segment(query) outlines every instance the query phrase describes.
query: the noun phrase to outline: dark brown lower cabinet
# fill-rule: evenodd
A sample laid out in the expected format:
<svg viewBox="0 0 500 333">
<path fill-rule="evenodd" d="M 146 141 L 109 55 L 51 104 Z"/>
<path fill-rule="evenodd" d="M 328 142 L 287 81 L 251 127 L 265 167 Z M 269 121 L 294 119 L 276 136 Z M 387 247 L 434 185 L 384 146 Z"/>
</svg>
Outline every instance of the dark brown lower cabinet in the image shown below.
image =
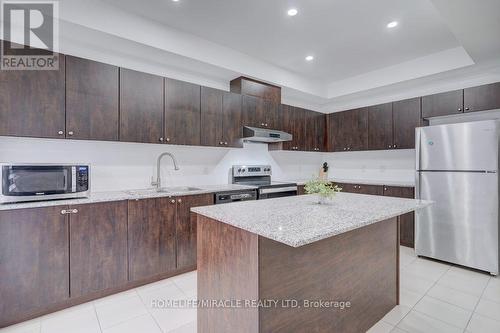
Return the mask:
<svg viewBox="0 0 500 333">
<path fill-rule="evenodd" d="M 214 197 L 213 194 L 204 194 L 202 195 L 198 195 L 179 197 L 177 200 L 176 236 L 177 246 L 177 269 L 193 268 L 196 267 L 197 240 L 196 235 L 197 226 L 196 215 L 189 210 L 193 207 L 213 205 L 214 201 Z"/>
<path fill-rule="evenodd" d="M 352 184 L 350 183 L 338 183 L 336 184 L 342 188 L 342 192 L 353 193 L 363 194 L 374 195 L 383 195 L 383 186 L 377 185 Z"/>
<path fill-rule="evenodd" d="M 71 297 L 77 297 L 104 290 L 118 287 L 126 284 L 128 280 L 127 259 L 127 201 L 111 202 L 71 206 L 70 209 L 77 213 L 70 214 L 70 287 Z"/>
<path fill-rule="evenodd" d="M 41 309 L 68 300 L 69 296 L 69 263 L 68 220 L 67 215 L 61 214 L 61 210 L 66 209 L 66 205 L 50 207 L 0 211 L 0 327 L 25 319 L 30 313 L 35 313 Z"/>
<path fill-rule="evenodd" d="M 399 216 L 400 228 L 400 244 L 406 246 L 414 248 L 414 227 L 415 213 L 411 212 L 401 216 Z M 402 187 L 384 186 L 384 195 L 389 196 L 405 198 L 414 198 L 414 187 Z"/>
<path fill-rule="evenodd" d="M 152 198 L 154 199 L 128 200 L 128 244 L 129 266 L 129 280 L 134 281 L 148 278 L 176 270 L 175 233 L 176 201 L 174 198 Z"/>
<path fill-rule="evenodd" d="M 305 191 L 305 185 L 298 185 L 297 188 L 297 195 L 302 195 L 306 194 Z"/>
</svg>

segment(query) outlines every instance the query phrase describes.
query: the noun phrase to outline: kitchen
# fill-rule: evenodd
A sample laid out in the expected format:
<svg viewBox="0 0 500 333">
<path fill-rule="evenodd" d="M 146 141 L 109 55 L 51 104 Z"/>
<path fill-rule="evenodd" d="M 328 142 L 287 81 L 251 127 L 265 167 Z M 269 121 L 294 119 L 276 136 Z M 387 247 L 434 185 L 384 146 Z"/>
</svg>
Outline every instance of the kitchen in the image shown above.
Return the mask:
<svg viewBox="0 0 500 333">
<path fill-rule="evenodd" d="M 195 270 L 200 264 L 200 235 L 196 230 L 205 218 L 235 226 L 251 239 L 281 241 L 288 251 L 304 249 L 370 229 L 398 239 L 401 246 L 387 252 L 389 271 L 395 271 L 381 290 L 392 295 L 386 303 L 368 305 L 363 316 L 352 310 L 361 324 L 310 321 L 304 311 L 305 328 L 319 331 L 424 332 L 459 331 L 478 332 L 499 331 L 500 284 L 498 278 L 498 237 L 488 237 L 498 232 L 498 200 L 494 181 L 476 182 L 477 200 L 471 205 L 465 174 L 447 181 L 427 180 L 425 171 L 496 171 L 494 137 L 464 136 L 478 131 L 461 124 L 499 119 L 500 104 L 500 75 L 496 34 L 485 27 L 498 25 L 496 4 L 453 4 L 444 0 L 398 3 L 388 0 L 376 7 L 365 1 L 359 8 L 371 8 L 362 25 L 347 34 L 381 56 L 364 64 L 353 45 L 344 52 L 320 47 L 325 21 L 314 25 L 314 16 L 327 11 L 343 11 L 346 17 L 329 27 L 338 30 L 357 14 L 356 7 L 345 2 L 313 6 L 301 1 L 291 4 L 280 1 L 268 8 L 260 1 L 252 5 L 238 1 L 220 11 L 187 1 L 153 1 L 148 9 L 130 1 L 60 1 L 57 70 L 0 70 L 0 161 L 2 165 L 2 202 L 0 212 L 1 331 L 24 332 L 192 332 L 217 331 L 211 324 L 199 325 L 207 309 L 185 308 L 153 308 L 153 300 L 192 299 L 204 294 L 217 299 L 234 281 L 222 279 L 216 296 L 201 288 L 208 275 Z M 466 165 L 455 168 L 440 164 L 436 156 L 457 156 L 442 132 L 415 134 L 415 128 L 431 128 L 453 123 L 464 143 L 455 147 L 486 147 L 460 157 Z M 229 9 L 233 6 L 255 18 L 264 13 L 262 30 L 278 25 L 276 33 L 260 39 L 250 30 L 239 30 L 249 45 L 242 44 L 238 34 L 221 34 L 208 17 L 214 17 L 230 27 L 255 26 Z M 305 195 L 305 185 L 319 175 L 343 189 L 328 203 L 317 208 L 316 195 Z M 425 224 L 434 211 L 442 219 L 445 209 L 456 210 L 455 221 L 497 221 L 478 230 L 472 225 L 456 230 L 438 222 L 430 231 Z M 352 244 L 352 257 L 367 267 L 381 248 L 360 248 Z M 242 325 L 218 331 L 254 331 L 257 322 L 267 332 L 264 313 L 245 330 Z M 376 26 L 376 40 L 402 49 L 392 54 L 365 35 Z M 292 33 L 303 43 L 273 42 L 280 33 Z M 287 226 L 285 219 L 298 244 L 270 229 Z M 356 229 L 338 228 L 348 220 L 340 211 L 355 217 Z M 422 160 L 422 141 L 436 160 Z M 467 215 L 488 202 L 489 211 L 483 215 Z M 446 196 L 447 208 L 434 195 L 434 185 Z M 370 279 L 360 280 L 360 291 L 373 289 Z M 241 207 L 229 221 L 223 220 L 233 207 Z M 491 257 L 487 264 L 475 265 L 476 257 Z M 327 62 L 328 58 L 347 64 L 340 69 Z M 476 19 L 465 22 L 461 16 L 473 12 Z M 311 278 L 311 290 L 325 283 Z M 485 166 L 470 163 L 490 156 Z M 312 44 L 304 31 L 316 32 Z M 246 276 L 271 269 L 261 266 Z M 451 257 L 450 249 L 458 249 L 459 258 Z M 337 80 L 327 85 L 317 78 Z M 298 276 L 289 282 L 307 283 Z M 257 261 L 267 260 L 264 251 Z M 195 16 L 199 23 L 188 26 Z M 331 216 L 321 221 L 314 216 Z M 382 207 L 394 207 L 389 214 Z M 286 202 L 296 203 L 287 210 Z M 432 35 L 437 43 L 426 41 Z M 383 226 L 393 231 L 382 233 Z M 255 217 L 249 225 L 243 221 Z"/>
</svg>

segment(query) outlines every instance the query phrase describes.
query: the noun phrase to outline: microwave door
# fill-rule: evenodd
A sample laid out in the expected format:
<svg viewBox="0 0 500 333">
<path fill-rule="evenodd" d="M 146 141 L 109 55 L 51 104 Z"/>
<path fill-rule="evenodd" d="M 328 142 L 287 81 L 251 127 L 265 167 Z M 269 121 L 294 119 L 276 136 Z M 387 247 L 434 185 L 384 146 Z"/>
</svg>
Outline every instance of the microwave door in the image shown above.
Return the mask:
<svg viewBox="0 0 500 333">
<path fill-rule="evenodd" d="M 2 193 L 5 195 L 21 196 L 38 195 L 63 194 L 71 190 L 72 186 L 71 182 L 71 169 L 67 167 L 26 166 L 14 166 L 9 168 L 9 170 L 4 170 L 4 175 L 7 171 L 7 193 Z"/>
</svg>

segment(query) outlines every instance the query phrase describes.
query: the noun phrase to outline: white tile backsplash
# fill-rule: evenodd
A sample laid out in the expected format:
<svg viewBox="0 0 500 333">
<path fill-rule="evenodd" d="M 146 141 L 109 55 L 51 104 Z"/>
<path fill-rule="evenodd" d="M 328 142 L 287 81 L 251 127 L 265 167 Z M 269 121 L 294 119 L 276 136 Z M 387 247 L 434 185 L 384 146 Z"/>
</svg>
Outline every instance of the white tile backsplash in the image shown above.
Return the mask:
<svg viewBox="0 0 500 333">
<path fill-rule="evenodd" d="M 0 162 L 9 163 L 90 163 L 92 167 L 92 191 L 99 191 L 135 189 L 150 187 L 151 179 L 156 173 L 156 159 L 159 154 L 166 151 L 173 153 L 176 157 L 180 167 L 180 171 L 174 171 L 171 161 L 166 156 L 162 165 L 163 186 L 225 184 L 230 182 L 230 167 L 234 164 L 270 164 L 273 169 L 273 179 L 280 180 L 306 179 L 317 175 L 323 162 L 328 162 L 330 166 L 329 176 L 337 178 L 367 180 L 389 180 L 414 181 L 414 150 L 377 151 L 337 153 L 294 152 L 286 151 L 268 151 L 267 144 L 253 143 L 245 143 L 244 149 L 234 149 L 220 148 L 113 142 L 0 137 Z"/>
</svg>

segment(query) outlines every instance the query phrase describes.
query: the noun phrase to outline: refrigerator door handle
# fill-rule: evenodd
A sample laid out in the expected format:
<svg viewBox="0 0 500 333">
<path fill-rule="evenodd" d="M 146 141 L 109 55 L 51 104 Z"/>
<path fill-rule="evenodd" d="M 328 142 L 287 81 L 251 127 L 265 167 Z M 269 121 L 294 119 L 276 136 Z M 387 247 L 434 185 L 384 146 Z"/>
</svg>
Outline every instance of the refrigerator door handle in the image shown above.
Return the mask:
<svg viewBox="0 0 500 333">
<path fill-rule="evenodd" d="M 416 167 L 417 173 L 420 169 L 420 157 L 421 159 L 420 152 L 421 133 L 421 129 L 420 128 L 416 128 L 415 131 L 415 140 L 416 158 Z"/>
</svg>

